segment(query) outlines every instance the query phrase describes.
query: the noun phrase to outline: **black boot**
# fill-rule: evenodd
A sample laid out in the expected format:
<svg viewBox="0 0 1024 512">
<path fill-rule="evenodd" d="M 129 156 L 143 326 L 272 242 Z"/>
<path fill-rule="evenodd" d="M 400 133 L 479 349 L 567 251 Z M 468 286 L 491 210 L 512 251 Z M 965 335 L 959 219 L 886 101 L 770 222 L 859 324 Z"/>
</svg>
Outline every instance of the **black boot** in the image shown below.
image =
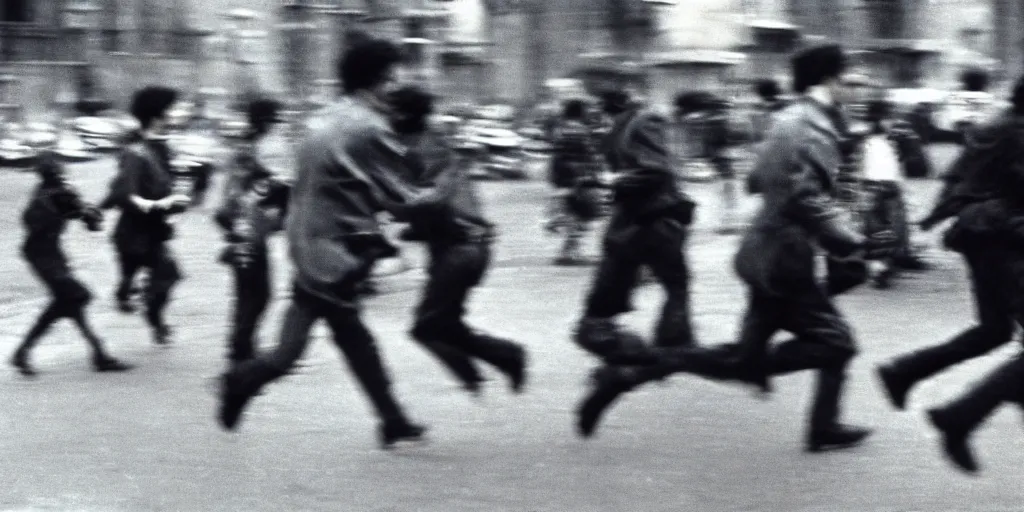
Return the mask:
<svg viewBox="0 0 1024 512">
<path fill-rule="evenodd" d="M 34 377 L 38 375 L 36 371 L 28 361 L 28 354 L 19 348 L 14 354 L 10 362 L 11 365 L 16 368 L 21 375 L 27 377 Z"/>
<path fill-rule="evenodd" d="M 970 430 L 960 424 L 947 410 L 940 408 L 935 408 L 927 411 L 928 420 L 936 430 L 938 430 L 942 439 L 942 450 L 946 457 L 958 468 L 967 473 L 972 474 L 978 472 L 979 467 L 969 443 Z"/>
<path fill-rule="evenodd" d="M 592 387 L 577 409 L 577 430 L 580 436 L 586 438 L 592 437 L 598 426 L 604 414 L 619 397 L 638 386 L 643 379 L 637 368 L 620 366 L 603 366 L 594 371 L 591 377 Z"/>
<path fill-rule="evenodd" d="M 258 395 L 264 384 L 285 373 L 274 368 L 259 358 L 235 365 L 221 377 L 220 404 L 218 412 L 218 421 L 224 429 L 231 431 L 235 430 L 248 403 L 251 399 Z"/>
<path fill-rule="evenodd" d="M 898 410 L 905 410 L 907 396 L 914 383 L 914 382 L 902 376 L 894 364 L 886 364 L 877 367 L 876 372 L 888 399 L 892 406 Z"/>
<path fill-rule="evenodd" d="M 93 357 L 93 367 L 95 371 L 100 373 L 113 372 L 123 372 L 128 371 L 134 368 L 134 366 L 104 354 Z"/>
<path fill-rule="evenodd" d="M 385 450 L 392 449 L 397 443 L 404 442 L 416 442 L 424 440 L 426 434 L 428 429 L 424 426 L 415 424 L 403 419 L 390 420 L 381 424 L 378 431 L 380 447 Z"/>
<path fill-rule="evenodd" d="M 473 341 L 469 342 L 470 354 L 492 365 L 508 378 L 511 391 L 515 393 L 521 393 L 525 387 L 527 376 L 527 364 L 528 360 L 526 351 L 522 346 L 511 341 L 479 333 L 471 333 Z"/>
<path fill-rule="evenodd" d="M 944 451 L 948 458 L 961 469 L 967 472 L 977 472 L 978 466 L 968 444 L 970 434 L 976 429 L 1004 402 L 1020 403 L 1024 391 L 1024 356 L 1018 356 L 995 370 L 961 397 L 940 408 L 936 408 L 928 411 L 929 420 L 942 435 Z"/>
<path fill-rule="evenodd" d="M 842 424 L 838 422 L 839 407 L 845 376 L 842 370 L 830 369 L 819 371 L 817 378 L 816 394 L 811 414 L 810 428 L 807 437 L 806 450 L 813 453 L 850 448 L 861 444 L 873 433 L 870 429 Z"/>
</svg>

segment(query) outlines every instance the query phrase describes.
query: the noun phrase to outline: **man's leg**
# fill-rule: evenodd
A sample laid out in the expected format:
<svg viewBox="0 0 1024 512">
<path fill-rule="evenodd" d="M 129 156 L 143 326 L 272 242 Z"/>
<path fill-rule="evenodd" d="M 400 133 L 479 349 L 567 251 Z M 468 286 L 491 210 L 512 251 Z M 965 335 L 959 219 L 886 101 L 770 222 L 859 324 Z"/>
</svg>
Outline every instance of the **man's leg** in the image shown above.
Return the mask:
<svg viewBox="0 0 1024 512">
<path fill-rule="evenodd" d="M 1012 278 L 999 253 L 966 255 L 971 275 L 978 324 L 945 343 L 912 352 L 879 367 L 878 373 L 891 403 L 898 409 L 904 409 L 907 396 L 916 384 L 952 366 L 985 354 L 1011 340 L 1014 330 L 1013 298 L 1009 288 Z"/>
<path fill-rule="evenodd" d="M 685 244 L 688 233 L 688 228 L 675 219 L 664 218 L 645 228 L 645 239 L 642 248 L 645 254 L 644 260 L 649 266 L 665 291 L 666 299 L 655 331 L 654 344 L 659 347 L 681 347 L 692 346 L 695 342 L 692 330 L 689 291 L 690 276 L 685 254 Z"/>
<path fill-rule="evenodd" d="M 641 264 L 639 250 L 635 245 L 639 239 L 640 229 L 617 216 L 612 219 L 604 238 L 603 253 L 587 298 L 584 314 L 576 329 L 573 339 L 578 346 L 611 364 L 647 364 L 657 361 L 656 354 L 639 335 L 622 329 L 614 321 L 615 317 L 632 309 L 631 296 L 637 282 Z"/>
<path fill-rule="evenodd" d="M 243 268 L 232 267 L 235 278 L 235 290 L 236 298 L 228 360 L 233 364 L 251 359 L 255 353 L 256 345 L 254 337 L 260 320 L 269 302 L 271 290 L 268 262 L 258 260 L 253 262 L 251 267 Z"/>
<path fill-rule="evenodd" d="M 798 298 L 787 300 L 782 327 L 796 335 L 794 339 L 779 344 L 769 353 L 768 360 L 771 375 L 781 375 L 812 369 L 818 370 L 815 394 L 810 413 L 806 447 L 808 451 L 815 452 L 852 447 L 861 443 L 871 434 L 869 429 L 845 425 L 839 421 L 841 414 L 840 407 L 848 364 L 857 353 L 851 329 L 822 289 L 815 293 L 809 290 Z"/>
<path fill-rule="evenodd" d="M 180 271 L 168 248 L 161 247 L 156 249 L 149 262 L 150 268 L 149 284 L 146 293 L 146 318 L 154 333 L 154 342 L 160 345 L 166 345 L 170 343 L 170 329 L 165 322 L 164 313 L 169 302 L 172 289 L 181 277 Z"/>
<path fill-rule="evenodd" d="M 514 342 L 475 331 L 464 324 L 465 303 L 472 288 L 480 283 L 490 262 L 490 247 L 483 243 L 467 243 L 432 248 L 431 282 L 428 286 L 428 292 L 418 312 L 413 334 L 418 340 L 433 340 L 434 344 L 454 350 L 459 356 L 472 364 L 470 358 L 477 358 L 495 367 L 509 378 L 512 390 L 520 393 L 525 383 L 526 357 L 525 350 Z"/>
<path fill-rule="evenodd" d="M 326 313 L 325 317 L 333 332 L 335 343 L 344 354 L 350 369 L 355 375 L 371 402 L 381 423 L 379 434 L 382 448 L 387 448 L 399 441 L 420 439 L 426 433 L 426 428 L 409 421 L 405 413 L 392 394 L 391 384 L 376 346 L 376 342 L 359 317 L 356 309 L 336 308 Z"/>
<path fill-rule="evenodd" d="M 1024 405 L 1024 354 L 1018 354 L 1015 358 L 999 367 L 966 393 L 942 407 L 932 409 L 928 411 L 929 420 L 942 436 L 944 453 L 958 467 L 967 472 L 977 472 L 978 465 L 969 445 L 969 440 L 974 431 L 1005 401 Z"/>
<path fill-rule="evenodd" d="M 780 311 L 776 307 L 778 300 L 752 293 L 745 313 L 739 343 L 716 347 L 685 346 L 662 349 L 658 360 L 652 364 L 632 366 L 619 366 L 607 365 L 597 370 L 592 380 L 593 385 L 577 411 L 577 426 L 579 434 L 585 437 L 592 436 L 604 414 L 623 394 L 651 381 L 660 380 L 677 373 L 687 373 L 718 381 L 738 380 L 742 382 L 753 383 L 765 390 L 769 390 L 768 377 L 771 371 L 768 360 L 768 344 L 781 323 Z"/>
<path fill-rule="evenodd" d="M 28 377 L 35 376 L 37 373 L 29 361 L 31 351 L 46 332 L 63 316 L 61 312 L 61 305 L 56 302 L 51 302 L 41 313 L 15 352 L 11 360 L 11 364 L 23 375 Z"/>
<path fill-rule="evenodd" d="M 132 297 L 135 290 L 134 285 L 134 280 L 136 275 L 141 267 L 141 262 L 139 257 L 119 249 L 117 251 L 119 264 L 120 276 L 120 280 L 114 296 L 119 310 L 125 313 L 132 313 L 136 310 L 135 306 L 132 302 Z"/>
<path fill-rule="evenodd" d="M 459 263 L 453 262 L 452 249 L 449 245 L 445 247 L 431 247 L 430 252 L 431 261 L 428 270 L 428 279 L 420 302 L 415 313 L 415 323 L 409 334 L 445 366 L 463 385 L 468 390 L 476 394 L 480 389 L 480 383 L 484 381 L 480 371 L 469 355 L 452 345 L 457 333 L 453 333 L 451 327 L 463 313 L 462 308 L 468 292 L 468 286 L 460 281 L 460 275 L 456 267 Z"/>
<path fill-rule="evenodd" d="M 308 345 L 310 332 L 315 321 L 322 316 L 322 307 L 317 300 L 295 287 L 291 302 L 285 313 L 278 343 L 275 349 L 232 367 L 223 377 L 219 421 L 224 428 L 230 430 L 235 429 L 247 404 L 265 385 L 286 375 L 303 355 Z"/>
</svg>

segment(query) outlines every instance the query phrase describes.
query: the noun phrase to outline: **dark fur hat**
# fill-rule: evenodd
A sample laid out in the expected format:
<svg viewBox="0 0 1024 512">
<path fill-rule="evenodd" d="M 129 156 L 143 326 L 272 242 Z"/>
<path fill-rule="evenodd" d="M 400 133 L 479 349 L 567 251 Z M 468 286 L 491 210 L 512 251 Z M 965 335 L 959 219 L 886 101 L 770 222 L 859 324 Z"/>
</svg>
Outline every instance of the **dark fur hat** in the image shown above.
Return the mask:
<svg viewBox="0 0 1024 512">
<path fill-rule="evenodd" d="M 833 44 L 829 44 L 806 49 L 796 54 L 791 61 L 793 84 L 794 91 L 798 93 L 805 93 L 809 88 L 823 83 L 830 79 L 840 77 L 847 68 L 847 59 L 841 46 Z"/>
<path fill-rule="evenodd" d="M 282 122 L 283 120 L 280 116 L 280 112 L 282 105 L 279 101 L 269 98 L 257 98 L 250 102 L 247 106 L 246 112 L 248 121 L 251 125 L 263 125 Z"/>
<path fill-rule="evenodd" d="M 403 115 L 415 117 L 426 117 L 432 115 L 434 111 L 434 96 L 420 86 L 412 85 L 408 85 L 400 88 L 394 91 L 390 94 L 390 103 L 395 112 Z"/>
<path fill-rule="evenodd" d="M 148 86 L 137 91 L 133 96 L 130 108 L 130 112 L 140 123 L 143 128 L 148 128 L 153 120 L 163 116 L 177 100 L 179 96 L 178 92 L 174 89 L 160 86 Z"/>
<path fill-rule="evenodd" d="M 1010 100 L 1012 105 L 1013 111 L 1019 115 L 1024 115 L 1024 76 L 1021 76 L 1015 83 L 1012 91 Z"/>
<path fill-rule="evenodd" d="M 987 90 L 989 83 L 989 77 L 988 73 L 981 69 L 971 69 L 963 72 L 960 77 L 962 87 L 965 91 L 978 92 L 983 92 Z"/>
<path fill-rule="evenodd" d="M 761 79 L 756 82 L 755 87 L 755 93 L 765 101 L 775 101 L 783 92 L 778 82 L 773 79 Z"/>
</svg>

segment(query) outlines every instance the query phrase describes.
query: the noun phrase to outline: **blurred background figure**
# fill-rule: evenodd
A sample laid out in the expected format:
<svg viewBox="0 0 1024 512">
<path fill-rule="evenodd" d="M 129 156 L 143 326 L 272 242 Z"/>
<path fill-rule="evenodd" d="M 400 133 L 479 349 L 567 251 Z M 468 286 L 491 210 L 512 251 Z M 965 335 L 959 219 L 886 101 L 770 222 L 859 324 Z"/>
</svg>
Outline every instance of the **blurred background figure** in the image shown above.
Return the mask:
<svg viewBox="0 0 1024 512">
<path fill-rule="evenodd" d="M 869 131 L 862 143 L 862 173 L 869 199 L 864 218 L 866 235 L 885 230 L 892 230 L 898 236 L 899 248 L 897 252 L 884 260 L 872 262 L 875 288 L 886 289 L 891 287 L 892 279 L 897 276 L 900 270 L 926 270 L 929 266 L 912 250 L 907 205 L 904 199 L 902 162 L 895 143 L 891 105 L 883 100 L 874 100 L 867 103 L 865 118 L 869 126 Z"/>
<path fill-rule="evenodd" d="M 721 234 L 737 234 L 741 230 L 738 221 L 738 200 L 735 168 L 728 150 L 734 142 L 730 127 L 729 105 L 727 101 L 711 93 L 704 91 L 680 93 L 674 100 L 676 116 L 694 145 L 689 156 L 710 163 L 721 185 L 722 209 L 723 213 L 717 232 Z"/>
<path fill-rule="evenodd" d="M 590 223 L 600 215 L 602 206 L 601 184 L 599 174 L 602 168 L 602 158 L 597 149 L 595 138 L 588 123 L 588 108 L 584 100 L 574 99 L 564 103 L 562 116 L 553 135 L 554 144 L 549 176 L 550 182 L 555 189 L 550 210 L 551 218 L 547 225 L 549 231 L 562 233 L 564 241 L 554 263 L 558 265 L 585 265 L 593 263 L 582 254 L 581 243 Z"/>
</svg>

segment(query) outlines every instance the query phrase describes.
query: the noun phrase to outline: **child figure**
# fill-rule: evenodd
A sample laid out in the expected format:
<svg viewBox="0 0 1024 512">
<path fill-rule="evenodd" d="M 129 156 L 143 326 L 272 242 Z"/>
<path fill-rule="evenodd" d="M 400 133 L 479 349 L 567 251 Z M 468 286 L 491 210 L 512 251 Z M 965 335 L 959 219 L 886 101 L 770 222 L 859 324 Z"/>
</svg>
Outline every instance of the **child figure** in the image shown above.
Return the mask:
<svg viewBox="0 0 1024 512">
<path fill-rule="evenodd" d="M 73 276 L 66 256 L 61 247 L 61 238 L 69 219 L 81 219 L 90 231 L 97 232 L 102 229 L 102 214 L 99 209 L 83 201 L 80 195 L 65 180 L 65 171 L 56 154 L 48 152 L 42 155 L 36 169 L 42 179 L 22 217 L 28 234 L 22 246 L 22 255 L 35 273 L 47 287 L 52 298 L 14 354 L 11 363 L 21 374 L 30 378 L 37 373 L 30 363 L 30 353 L 41 337 L 60 319 L 69 318 L 75 323 L 91 347 L 93 366 L 97 372 L 117 372 L 129 370 L 131 366 L 108 355 L 99 337 L 93 332 L 86 319 L 85 309 L 92 298 L 91 292 Z"/>
</svg>

